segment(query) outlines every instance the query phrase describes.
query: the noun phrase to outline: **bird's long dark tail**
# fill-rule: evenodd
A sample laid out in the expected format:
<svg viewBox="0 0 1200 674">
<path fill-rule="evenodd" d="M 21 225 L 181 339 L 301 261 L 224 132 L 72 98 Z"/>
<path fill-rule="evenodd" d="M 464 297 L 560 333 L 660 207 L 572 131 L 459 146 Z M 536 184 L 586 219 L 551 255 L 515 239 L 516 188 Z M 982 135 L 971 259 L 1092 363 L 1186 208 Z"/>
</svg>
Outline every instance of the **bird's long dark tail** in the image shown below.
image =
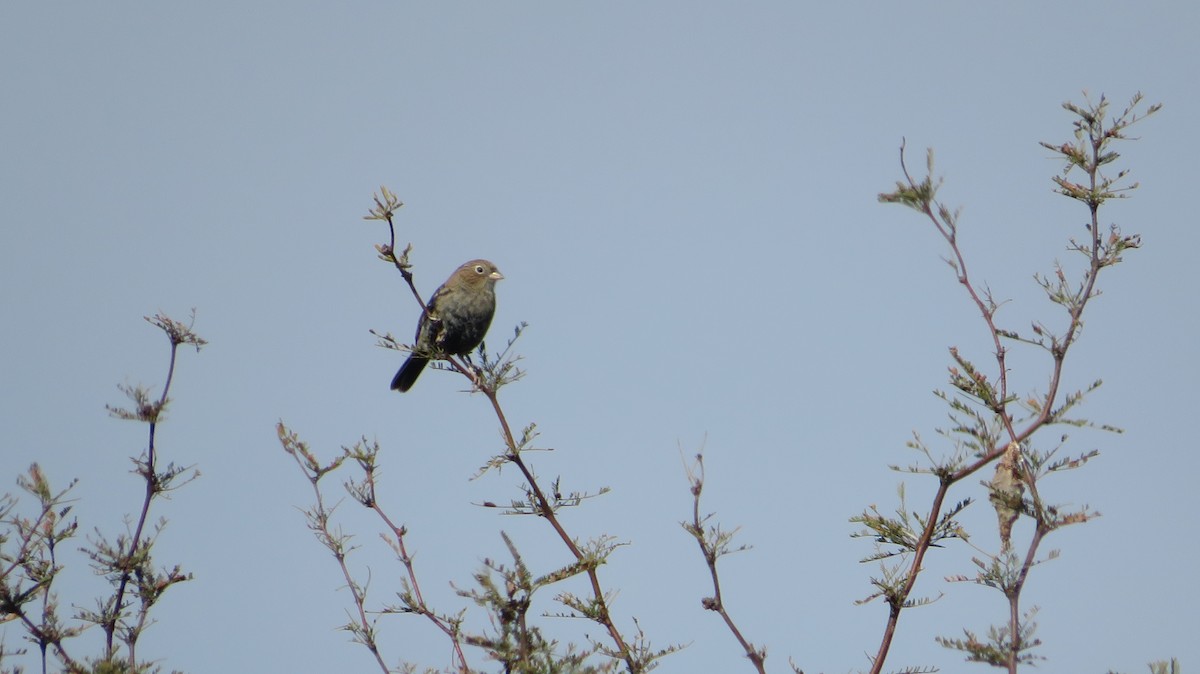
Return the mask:
<svg viewBox="0 0 1200 674">
<path fill-rule="evenodd" d="M 429 361 L 429 359 L 412 355 L 406 361 L 396 374 L 391 383 L 391 389 L 403 392 L 408 391 L 413 385 Z"/>
</svg>

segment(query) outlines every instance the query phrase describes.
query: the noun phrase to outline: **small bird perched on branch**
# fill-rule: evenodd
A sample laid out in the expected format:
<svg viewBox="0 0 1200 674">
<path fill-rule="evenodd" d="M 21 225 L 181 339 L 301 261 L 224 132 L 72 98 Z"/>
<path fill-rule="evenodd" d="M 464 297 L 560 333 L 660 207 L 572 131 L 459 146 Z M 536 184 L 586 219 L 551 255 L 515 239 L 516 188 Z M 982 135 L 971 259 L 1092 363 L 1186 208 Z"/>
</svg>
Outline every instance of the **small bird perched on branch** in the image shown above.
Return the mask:
<svg viewBox="0 0 1200 674">
<path fill-rule="evenodd" d="M 495 311 L 495 283 L 504 277 L 493 262 L 478 258 L 463 264 L 432 295 L 422 316 L 416 333 L 414 350 L 392 380 L 391 389 L 406 392 L 411 388 L 431 358 L 437 358 L 440 354 L 465 356 L 481 344 L 491 322 Z"/>
</svg>

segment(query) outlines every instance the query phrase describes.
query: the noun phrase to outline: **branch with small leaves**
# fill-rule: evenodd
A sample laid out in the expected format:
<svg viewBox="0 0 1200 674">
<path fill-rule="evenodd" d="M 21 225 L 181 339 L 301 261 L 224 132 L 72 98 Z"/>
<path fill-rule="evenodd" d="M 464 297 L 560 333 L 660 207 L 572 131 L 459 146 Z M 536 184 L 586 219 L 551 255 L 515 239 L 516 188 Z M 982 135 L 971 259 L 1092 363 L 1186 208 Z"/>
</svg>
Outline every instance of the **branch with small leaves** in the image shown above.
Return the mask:
<svg viewBox="0 0 1200 674">
<path fill-rule="evenodd" d="M 349 557 L 356 547 L 350 543 L 352 537 L 331 523 L 336 506 L 327 506 L 321 481 L 349 459 L 363 471 L 363 478 L 349 480 L 344 485 L 348 493 L 361 505 L 375 512 L 386 526 L 389 533 L 380 536 L 396 554 L 407 571 L 398 595 L 402 604 L 375 611 L 378 615 L 411 613 L 424 616 L 450 639 L 455 659 L 453 670 L 464 674 L 470 672 L 462 647 L 460 635 L 461 616 L 447 616 L 436 613 L 424 602 L 412 557 L 408 552 L 406 544 L 407 528 L 397 524 L 381 505 L 376 493 L 376 459 L 380 449 L 379 445 L 363 439 L 351 447 L 342 447 L 342 454 L 323 464 L 300 437 L 280 421 L 276 428 L 282 448 L 296 463 L 309 482 L 314 494 L 314 504 L 304 512 L 309 528 L 336 560 L 354 604 L 353 618 L 340 628 L 352 634 L 354 641 L 366 647 L 384 674 L 391 671 L 385 661 L 377 637 L 377 619 L 369 615 L 374 612 L 367 608 L 368 584 L 359 582 L 350 568 Z"/>
<path fill-rule="evenodd" d="M 161 520 L 147 536 L 146 531 L 150 508 L 154 500 L 187 484 L 200 475 L 193 467 L 176 465 L 173 461 L 161 468 L 156 444 L 157 430 L 170 401 L 169 395 L 174 376 L 179 347 L 190 346 L 198 352 L 208 343 L 193 331 L 195 309 L 186 323 L 161 314 L 145 317 L 146 321 L 163 331 L 170 343 L 169 362 L 161 395 L 155 401 L 146 388 L 139 386 L 124 386 L 120 388 L 134 404 L 132 408 L 106 406 L 113 417 L 148 424 L 148 440 L 145 452 L 134 461 L 136 474 L 145 482 L 143 501 L 133 530 L 110 541 L 98 532 L 85 550 L 97 572 L 107 577 L 114 584 L 115 592 L 92 611 L 80 610 L 79 618 L 100 626 L 105 636 L 105 660 L 116 659 L 118 642 L 123 642 L 126 649 L 125 665 L 131 672 L 150 665 L 137 663 L 136 648 L 138 639 L 148 624 L 149 612 L 168 587 L 193 578 L 178 566 L 160 570 L 154 568 L 151 555 L 152 546 L 166 525 Z M 126 595 L 132 582 L 138 608 L 130 619 Z"/>
<path fill-rule="evenodd" d="M 1066 356 L 1081 334 L 1083 314 L 1091 299 L 1100 294 L 1095 285 L 1101 270 L 1121 262 L 1123 254 L 1140 246 L 1138 235 L 1124 235 L 1115 223 L 1102 233 L 1097 210 L 1109 199 L 1126 197 L 1138 184 L 1125 184 L 1126 169 L 1111 177 L 1103 171 L 1120 156 L 1110 148 L 1113 141 L 1125 139 L 1128 127 L 1161 109 L 1152 104 L 1143 115 L 1136 112 L 1143 98 L 1138 93 L 1121 114 L 1109 119 L 1107 98 L 1081 105 L 1066 102 L 1063 107 L 1074 115 L 1075 142 L 1040 145 L 1064 159 L 1064 172 L 1053 178 L 1057 192 L 1088 206 L 1087 239 L 1070 238 L 1068 250 L 1084 256 L 1087 266 L 1075 281 L 1057 261 L 1052 276 L 1033 276 L 1051 302 L 1065 309 L 1066 325 L 1056 333 L 1043 322 L 1032 323 L 1032 337 L 999 325 L 997 316 L 1001 303 L 970 275 L 959 242 L 959 213 L 936 200 L 942 179 L 934 179 L 933 153 L 928 151 L 925 177 L 916 180 L 907 167 L 903 143 L 899 152 L 903 178 L 892 192 L 879 195 L 880 202 L 903 204 L 923 214 L 949 247 L 947 262 L 983 320 L 995 360 L 995 371 L 990 375 L 951 347 L 950 383 L 957 393 L 934 392 L 949 404 L 954 425 L 938 433 L 952 440 L 954 451 L 949 457 L 936 459 L 918 439 L 908 444 L 931 460 L 931 467 L 909 470 L 934 474 L 940 481 L 927 515 L 910 521 L 885 517 L 871 510 L 851 520 L 865 526 L 863 533 L 903 557 L 902 564 L 885 568 L 884 578 L 872 580 L 878 590 L 867 599 L 884 595 L 891 606 L 880 646 L 870 663 L 872 674 L 882 671 L 902 609 L 917 604 L 910 597 L 928 551 L 946 532 L 947 520 L 942 511 L 951 487 L 999 459 L 995 478 L 985 485 L 998 518 L 1002 548 L 975 580 L 993 586 L 1001 571 L 1010 572 L 1003 584 L 1010 606 L 1008 624 L 989 633 L 994 639 L 985 643 L 969 632 L 966 639 L 942 639 L 943 645 L 968 652 L 968 659 L 986 661 L 1015 673 L 1019 665 L 1031 662 L 1032 622 L 1019 609 L 1021 591 L 1044 537 L 1061 526 L 1087 521 L 1097 514 L 1087 509 L 1066 510 L 1043 503 L 1037 480 L 1048 472 L 1084 464 L 1095 452 L 1070 460 L 1053 459 L 1058 447 L 1041 451 L 1031 446 L 1034 434 L 1052 425 L 1093 426 L 1088 421 L 1066 416 L 1100 381 L 1085 391 L 1061 393 Z M 1008 344 L 1037 346 L 1050 357 L 1046 391 L 1021 398 L 1009 391 Z M 1011 549 L 1012 526 L 1023 515 L 1036 523 L 1024 554 L 1018 557 Z M 1076 169 L 1086 174 L 1083 184 L 1067 179 Z M 891 554 L 880 553 L 863 561 L 883 559 Z M 1112 426 L 1100 425 L 1100 429 L 1120 432 Z"/>
<path fill-rule="evenodd" d="M 134 461 L 134 471 L 145 483 L 142 505 L 131 532 L 126 518 L 127 532 L 110 541 L 97 530 L 83 551 L 92 561 L 93 569 L 113 586 L 112 594 L 96 600 L 95 610 L 77 608 L 74 618 L 101 626 L 105 638 L 103 652 L 97 657 L 76 658 L 69 655 L 65 642 L 83 632 L 85 627 L 69 627 L 58 617 L 58 600 L 53 586 L 63 568 L 56 552 L 63 542 L 75 536 L 78 526 L 68 494 L 75 485 L 74 481 L 65 489 L 55 493 L 41 468 L 36 463 L 16 481 L 21 489 L 38 500 L 39 508 L 33 519 L 15 515 L 16 499 L 6 494 L 0 501 L 0 617 L 17 619 L 40 650 L 41 672 L 50 671 L 49 657 L 54 656 L 66 672 L 122 671 L 137 674 L 158 671 L 158 664 L 138 660 L 137 648 L 140 637 L 151 622 L 148 615 L 169 588 L 192 578 L 179 567 L 155 568 L 152 551 L 165 525 L 164 519 L 150 527 L 148 514 L 155 499 L 192 481 L 200 472 L 170 463 L 162 467 L 156 442 L 158 425 L 164 420 L 180 345 L 201 348 L 207 343 L 193 332 L 194 312 L 187 324 L 159 314 L 145 319 L 166 334 L 170 343 L 170 358 L 162 393 L 156 399 L 145 386 L 119 386 L 133 404 L 127 408 L 106 406 L 113 417 L 148 424 L 148 446 Z M 10 539 L 9 530 L 15 531 L 16 550 L 5 549 Z M 15 654 L 0 647 L 0 658 Z"/>
<path fill-rule="evenodd" d="M 395 252 L 396 242 L 394 215 L 405 204 L 385 186 L 381 186 L 379 194 L 372 195 L 375 205 L 363 219 L 368 220 L 379 220 L 387 222 L 389 230 L 389 242 L 385 244 L 377 244 L 375 248 L 381 260 L 393 264 L 401 274 L 424 313 L 428 316 L 428 309 L 414 283 L 409 257 L 413 247 L 409 242 L 398 257 Z"/>
<path fill-rule="evenodd" d="M 27 639 L 38 646 L 42 671 L 48 671 L 48 660 L 51 655 L 58 659 L 68 670 L 80 668 L 79 664 L 69 655 L 65 642 L 81 633 L 83 628 L 66 626 L 58 615 L 58 602 L 53 586 L 62 568 L 57 559 L 57 547 L 75 535 L 78 526 L 68 494 L 76 484 L 74 480 L 62 491 L 54 491 L 40 466 L 36 463 L 16 479 L 18 487 L 36 500 L 37 507 L 33 517 L 23 517 L 17 513 L 18 499 L 9 493 L 0 498 L 0 616 L 3 621 L 16 620 L 24 627 Z M 5 651 L 0 644 L 0 662 L 7 656 L 23 655 L 25 650 Z M 15 542 L 15 549 L 9 549 L 9 542 Z"/>
<path fill-rule="evenodd" d="M 686 469 L 691 494 L 693 498 L 692 520 L 680 523 L 684 530 L 696 540 L 709 571 L 714 594 L 701 600 L 702 607 L 720 615 L 725 624 L 757 671 L 761 674 L 765 674 L 766 649 L 758 647 L 745 638 L 726 608 L 717 567 L 718 560 L 722 557 L 750 549 L 747 545 L 732 547 L 732 541 L 738 530 L 726 531 L 718 524 L 708 524 L 714 517 L 713 513 L 701 515 L 700 503 L 705 481 L 703 455 L 698 453 L 693 464 Z"/>
</svg>

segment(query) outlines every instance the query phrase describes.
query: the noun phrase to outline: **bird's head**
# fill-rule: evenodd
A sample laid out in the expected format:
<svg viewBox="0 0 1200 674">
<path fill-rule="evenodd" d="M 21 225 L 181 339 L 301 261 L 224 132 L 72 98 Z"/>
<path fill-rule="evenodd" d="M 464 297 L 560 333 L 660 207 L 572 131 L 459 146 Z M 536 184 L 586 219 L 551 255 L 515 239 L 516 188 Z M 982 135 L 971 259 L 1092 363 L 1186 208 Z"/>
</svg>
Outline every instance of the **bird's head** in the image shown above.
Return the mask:
<svg viewBox="0 0 1200 674">
<path fill-rule="evenodd" d="M 473 287 L 486 287 L 494 285 L 496 281 L 505 278 L 493 262 L 483 259 L 476 259 L 463 264 L 455 273 L 457 280 L 462 284 Z"/>
</svg>

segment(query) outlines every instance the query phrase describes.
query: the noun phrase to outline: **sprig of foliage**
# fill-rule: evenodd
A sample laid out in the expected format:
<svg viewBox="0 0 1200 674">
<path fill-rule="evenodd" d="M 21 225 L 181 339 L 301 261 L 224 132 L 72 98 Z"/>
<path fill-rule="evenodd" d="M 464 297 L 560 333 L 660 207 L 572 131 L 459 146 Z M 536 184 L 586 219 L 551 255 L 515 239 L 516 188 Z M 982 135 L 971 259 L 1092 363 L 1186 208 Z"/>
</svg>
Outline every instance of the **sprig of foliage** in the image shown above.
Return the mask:
<svg viewBox="0 0 1200 674">
<path fill-rule="evenodd" d="M 681 523 L 682 528 L 696 540 L 709 571 L 713 590 L 712 594 L 701 599 L 701 606 L 718 614 L 759 674 L 765 674 L 766 647 L 756 646 L 745 637 L 727 609 L 723 596 L 718 569 L 718 562 L 722 557 L 751 549 L 748 545 L 733 546 L 733 540 L 739 529 L 724 530 L 719 523 L 709 524 L 715 517 L 714 512 L 702 516 L 700 506 L 705 480 L 703 454 L 697 453 L 692 465 L 687 468 L 687 475 L 693 500 L 692 519 Z"/>
<path fill-rule="evenodd" d="M 16 478 L 19 488 L 36 499 L 38 506 L 32 519 L 16 514 L 17 498 L 6 494 L 0 501 L 0 617 L 17 620 L 24 627 L 27 640 L 39 647 L 42 672 L 49 672 L 51 656 L 70 674 L 113 672 L 140 674 L 160 671 L 159 665 L 138 659 L 137 645 L 151 623 L 150 612 L 170 587 L 193 578 L 179 566 L 157 568 L 153 555 L 154 546 L 167 523 L 163 518 L 150 525 L 149 512 L 154 501 L 200 476 L 196 469 L 170 463 L 162 467 L 156 442 L 158 424 L 164 420 L 180 346 L 193 346 L 198 352 L 207 342 L 193 331 L 195 310 L 186 324 L 159 313 L 144 319 L 165 333 L 170 343 L 170 358 L 161 395 L 155 398 L 145 386 L 120 385 L 120 389 L 134 403 L 128 408 L 105 406 L 113 417 L 148 424 L 148 443 L 141 455 L 133 458 L 134 471 L 145 483 L 142 505 L 131 531 L 127 518 L 126 532 L 110 540 L 98 528 L 83 549 L 96 573 L 111 583 L 113 593 L 95 600 L 96 609 L 77 608 L 74 618 L 100 627 L 104 635 L 104 649 L 98 656 L 75 657 L 69 653 L 67 641 L 83 633 L 85 625 L 68 626 L 59 615 L 59 600 L 54 586 L 64 567 L 57 552 L 63 543 L 75 536 L 78 528 L 73 501 L 67 496 L 78 482 L 73 480 L 64 490 L 54 491 L 39 464 L 33 464 L 25 475 Z M 0 646 L 0 660 L 20 652 L 6 652 Z"/>
<path fill-rule="evenodd" d="M 1122 261 L 1124 254 L 1141 246 L 1138 235 L 1125 235 L 1115 223 L 1102 231 L 1097 210 L 1111 198 L 1124 198 L 1138 185 L 1126 183 L 1127 169 L 1112 175 L 1105 172 L 1120 156 L 1112 148 L 1113 141 L 1126 139 L 1128 127 L 1162 108 L 1152 104 L 1143 115 L 1136 112 L 1143 98 L 1138 93 L 1120 115 L 1108 117 L 1108 99 L 1063 104 L 1074 116 L 1074 142 L 1040 144 L 1065 160 L 1062 174 L 1052 177 L 1057 192 L 1084 204 L 1090 212 L 1086 239 L 1069 238 L 1068 250 L 1087 260 L 1083 273 L 1075 279 L 1056 261 L 1050 275 L 1033 275 L 1048 299 L 1065 313 L 1065 326 L 1056 330 L 1035 320 L 1030 337 L 1000 324 L 998 314 L 1002 304 L 970 275 L 960 244 L 960 211 L 943 205 L 936 197 L 943 181 L 934 177 L 933 151 L 926 152 L 926 175 L 916 179 L 909 173 L 902 144 L 900 165 L 904 175 L 894 191 L 879 195 L 880 202 L 901 204 L 922 213 L 949 247 L 946 260 L 984 322 L 993 350 L 995 366 L 982 367 L 951 346 L 950 392 L 934 391 L 949 407 L 952 426 L 937 432 L 954 444 L 950 458 L 937 460 L 916 434 L 909 446 L 921 451 L 932 463 L 905 470 L 935 474 L 940 482 L 926 516 L 909 513 L 902 503 L 896 517 L 883 517 L 874 506 L 851 520 L 866 526 L 862 535 L 875 537 L 878 552 L 864 560 L 884 563 L 882 576 L 870 579 L 876 590 L 869 598 L 886 597 L 890 610 L 879 649 L 871 661 L 872 674 L 882 671 L 902 609 L 918 604 L 910 598 L 928 551 L 952 532 L 947 516 L 969 505 L 970 497 L 943 512 L 950 488 L 995 461 L 995 476 L 983 485 L 996 512 L 1002 550 L 975 562 L 979 569 L 973 582 L 1002 591 L 1010 603 L 1007 624 L 990 628 L 986 640 L 968 631 L 965 638 L 939 638 L 941 645 L 968 653 L 968 660 L 989 663 L 1015 673 L 1020 665 L 1035 662 L 1032 613 L 1019 611 L 1021 594 L 1043 538 L 1063 526 L 1085 522 L 1099 514 L 1086 507 L 1067 508 L 1043 502 L 1039 481 L 1050 473 L 1079 467 L 1098 454 L 1093 450 L 1068 459 L 1054 458 L 1066 435 L 1049 451 L 1032 446 L 1036 434 L 1055 424 L 1120 432 L 1117 428 L 1076 417 L 1072 412 L 1101 381 L 1081 391 L 1061 393 L 1066 355 L 1081 335 L 1083 312 L 1098 292 L 1096 282 L 1101 271 Z M 1033 346 L 1049 355 L 1046 392 L 1019 396 L 1009 390 L 1008 345 Z M 1035 528 L 1020 554 L 1012 542 L 1013 524 L 1022 517 L 1032 519 Z M 1082 183 L 1068 180 L 1075 170 L 1084 174 Z M 886 561 L 900 555 L 898 564 Z"/>
</svg>

